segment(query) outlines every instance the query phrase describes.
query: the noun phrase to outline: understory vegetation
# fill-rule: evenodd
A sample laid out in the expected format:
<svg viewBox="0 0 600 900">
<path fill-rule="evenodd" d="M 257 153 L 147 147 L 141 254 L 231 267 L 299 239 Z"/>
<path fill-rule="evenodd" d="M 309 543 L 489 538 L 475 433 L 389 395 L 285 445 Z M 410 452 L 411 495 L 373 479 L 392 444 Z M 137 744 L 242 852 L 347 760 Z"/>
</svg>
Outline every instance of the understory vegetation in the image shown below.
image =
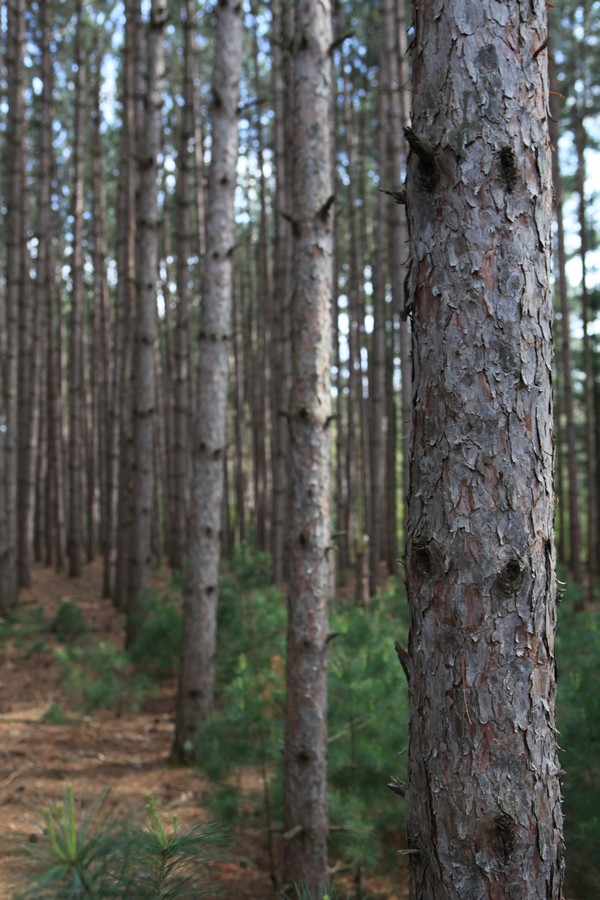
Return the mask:
<svg viewBox="0 0 600 900">
<path fill-rule="evenodd" d="M 102 796 L 92 808 L 82 808 L 75 826 L 76 801 L 68 790 L 60 803 L 40 799 L 42 826 L 34 843 L 28 838 L 12 843 L 13 867 L 36 888 L 19 896 L 59 897 L 110 896 L 186 896 L 182 881 L 173 893 L 141 893 L 124 890 L 122 878 L 137 879 L 127 866 L 140 858 L 140 841 L 161 860 L 160 841 L 173 852 L 187 878 L 190 871 L 182 861 L 188 851 L 202 862 L 223 851 L 223 830 L 257 829 L 268 845 L 272 878 L 278 878 L 276 846 L 282 841 L 282 762 L 285 684 L 285 597 L 270 584 L 270 557 L 244 545 L 225 566 L 220 585 L 217 709 L 199 736 L 200 768 L 211 783 L 207 815 L 224 826 L 182 832 L 175 822 L 165 825 L 153 800 L 147 797 L 145 824 L 123 821 Z M 408 625 L 404 588 L 395 580 L 365 608 L 340 598 L 331 601 L 329 657 L 329 764 L 330 858 L 335 872 L 351 869 L 358 897 L 363 874 L 397 867 L 397 854 L 404 844 L 404 801 L 386 787 L 392 779 L 406 779 L 407 745 L 407 690 L 394 648 L 396 638 L 405 645 Z M 65 601 L 50 621 L 40 609 L 24 609 L 0 625 L 0 643 L 11 642 L 23 655 L 55 653 L 60 669 L 60 680 L 67 697 L 63 707 L 56 699 L 45 713 L 43 723 L 60 725 L 104 707 L 119 714 L 138 709 L 159 687 L 161 680 L 176 674 L 181 628 L 180 578 L 174 577 L 163 591 L 151 593 L 149 614 L 136 644 L 127 653 L 109 641 L 98 641 L 75 602 Z M 595 853 L 600 841 L 600 776 L 589 749 L 600 744 L 600 610 L 573 611 L 577 598 L 568 586 L 560 607 L 557 639 L 559 740 L 562 756 L 569 897 L 584 899 L 600 892 L 600 873 Z M 132 859 L 113 853 L 115 835 Z M 193 881 L 199 885 L 207 872 L 194 869 Z M 96 884 L 95 893 L 86 892 L 86 877 Z M 51 635 L 59 643 L 52 650 Z"/>
</svg>

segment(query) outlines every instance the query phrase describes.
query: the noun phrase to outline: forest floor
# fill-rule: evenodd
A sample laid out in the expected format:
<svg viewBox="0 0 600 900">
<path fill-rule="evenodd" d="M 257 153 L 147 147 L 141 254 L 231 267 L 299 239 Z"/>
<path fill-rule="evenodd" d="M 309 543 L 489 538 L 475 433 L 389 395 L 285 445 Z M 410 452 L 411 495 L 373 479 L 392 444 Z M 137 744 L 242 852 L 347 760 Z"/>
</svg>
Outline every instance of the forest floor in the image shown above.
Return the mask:
<svg viewBox="0 0 600 900">
<path fill-rule="evenodd" d="M 0 650 L 0 836 L 4 838 L 12 832 L 33 833 L 42 815 L 46 797 L 56 802 L 70 782 L 76 798 L 94 801 L 106 787 L 120 812 L 137 816 L 143 809 L 146 794 L 151 793 L 165 815 L 176 816 L 183 827 L 212 817 L 204 806 L 213 787 L 197 770 L 169 765 L 168 761 L 173 732 L 176 678 L 164 679 L 159 693 L 143 702 L 139 712 L 97 710 L 90 716 L 82 716 L 73 711 L 71 724 L 47 724 L 43 718 L 53 704 L 69 711 L 69 699 L 62 684 L 55 649 L 57 645 L 52 635 L 45 632 L 37 646 L 10 639 Z M 41 607 L 45 621 L 51 621 L 61 603 L 69 600 L 78 604 L 94 637 L 123 646 L 123 618 L 116 614 L 110 601 L 101 599 L 101 565 L 99 561 L 85 567 L 82 577 L 73 579 L 40 566 L 34 567 L 32 587 L 20 594 L 19 617 Z M 266 829 L 246 824 L 234 828 L 224 859 L 214 864 L 214 876 L 226 900 L 265 900 L 278 896 L 271 883 Z M 399 900 L 407 896 L 407 889 L 383 875 L 362 878 L 363 897 Z M 244 773 L 242 787 L 249 792 L 261 788 L 261 774 L 250 768 Z M 354 897 L 351 874 L 335 879 L 342 896 Z M 0 858 L 0 899 L 13 896 L 3 872 Z M 278 869 L 280 850 L 275 840 L 275 862 Z M 164 584 L 167 576 L 158 572 L 156 579 Z"/>
</svg>

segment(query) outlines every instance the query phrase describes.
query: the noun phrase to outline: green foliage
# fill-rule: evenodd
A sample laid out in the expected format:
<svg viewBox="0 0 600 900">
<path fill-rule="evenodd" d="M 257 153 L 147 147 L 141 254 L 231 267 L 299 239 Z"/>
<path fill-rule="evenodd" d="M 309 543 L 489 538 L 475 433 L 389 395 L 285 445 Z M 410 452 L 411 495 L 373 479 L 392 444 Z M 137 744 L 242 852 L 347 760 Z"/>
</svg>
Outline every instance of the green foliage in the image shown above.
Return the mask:
<svg viewBox="0 0 600 900">
<path fill-rule="evenodd" d="M 53 702 L 45 712 L 41 720 L 43 724 L 59 726 L 73 724 L 73 718 L 67 715 L 62 709 L 58 703 Z"/>
<path fill-rule="evenodd" d="M 408 706 L 406 684 L 393 647 L 395 638 L 405 642 L 407 626 L 401 622 L 401 613 L 407 609 L 400 584 L 393 584 L 388 592 L 375 598 L 369 611 L 350 603 L 341 604 L 331 618 L 331 630 L 339 633 L 332 643 L 329 658 L 329 747 L 328 772 L 332 851 L 368 868 L 377 863 L 384 839 L 403 830 L 404 805 L 399 798 L 386 788 L 391 776 L 405 778 L 406 758 L 404 751 L 408 738 Z"/>
<path fill-rule="evenodd" d="M 88 712 L 100 708 L 137 710 L 142 700 L 150 689 L 150 683 L 145 675 L 134 670 L 127 653 L 118 649 L 112 642 L 102 641 L 96 646 L 88 648 L 78 647 L 57 649 L 57 656 L 61 670 L 61 683 L 68 693 L 75 706 L 83 712 Z"/>
<path fill-rule="evenodd" d="M 329 646 L 329 803 L 332 828 L 331 846 L 333 853 L 368 868 L 377 862 L 384 839 L 399 840 L 403 825 L 403 804 L 386 786 L 392 776 L 405 777 L 408 709 L 405 681 L 394 651 L 394 640 L 405 638 L 407 627 L 399 615 L 404 607 L 402 588 L 396 583 L 389 592 L 376 598 L 368 612 L 351 603 L 339 604 L 331 617 L 331 631 L 339 633 Z M 261 557 L 256 565 L 248 548 L 238 552 L 220 585 L 217 709 L 198 737 L 197 756 L 204 771 L 219 787 L 213 791 L 211 812 L 230 821 L 238 814 L 234 774 L 246 765 L 263 768 L 263 819 L 281 821 L 281 752 L 283 744 L 285 689 L 285 601 L 278 590 L 256 582 L 269 577 L 268 559 Z"/>
<path fill-rule="evenodd" d="M 171 590 L 167 590 L 164 594 L 160 595 L 153 591 L 150 595 L 149 607 L 138 637 L 129 652 L 132 661 L 150 674 L 160 678 L 177 672 L 181 646 L 182 628 L 182 615 L 181 606 Z"/>
<path fill-rule="evenodd" d="M 34 898 L 63 899 L 129 897 L 168 900 L 215 895 L 215 886 L 209 882 L 208 864 L 216 855 L 224 840 L 224 830 L 213 823 L 202 823 L 187 830 L 181 830 L 176 817 L 166 827 L 152 797 L 147 798 L 144 821 L 140 824 L 133 823 L 107 809 L 107 790 L 90 808 L 76 804 L 72 785 L 67 785 L 62 801 L 54 803 L 46 798 L 38 835 L 17 835 L 5 841 L 3 852 L 9 854 L 9 869 L 16 883 L 16 897 L 30 900 Z M 28 886 L 22 891 L 19 886 L 25 880 Z"/>
<path fill-rule="evenodd" d="M 560 610 L 556 646 L 559 673 L 557 697 L 557 721 L 562 765 L 564 769 L 563 786 L 565 825 L 565 837 L 567 849 L 567 883 L 574 896 L 600 896 L 600 867 L 596 850 L 600 844 L 600 773 L 597 749 L 600 745 L 600 628 L 600 610 L 596 609 L 578 613 L 573 611 L 572 596 L 569 588 Z"/>
<path fill-rule="evenodd" d="M 62 643 L 70 643 L 75 641 L 88 631 L 83 615 L 79 606 L 72 601 L 64 601 L 59 607 L 55 616 L 50 625 L 49 630 L 54 633 L 58 641 Z"/>
</svg>

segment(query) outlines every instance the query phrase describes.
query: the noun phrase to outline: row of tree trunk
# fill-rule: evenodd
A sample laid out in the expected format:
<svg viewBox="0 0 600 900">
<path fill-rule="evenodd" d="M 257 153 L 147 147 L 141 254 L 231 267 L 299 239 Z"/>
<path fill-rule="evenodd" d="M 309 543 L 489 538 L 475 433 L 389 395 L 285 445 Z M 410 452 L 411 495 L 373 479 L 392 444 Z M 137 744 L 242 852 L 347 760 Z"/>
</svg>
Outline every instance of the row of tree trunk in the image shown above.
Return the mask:
<svg viewBox="0 0 600 900">
<path fill-rule="evenodd" d="M 171 51 L 182 109 L 166 103 L 167 3 L 127 0 L 120 70 L 120 125 L 112 134 L 103 117 L 103 58 L 113 56 L 80 0 L 73 2 L 72 105 L 68 152 L 56 137 L 56 36 L 49 0 L 39 0 L 34 27 L 23 0 L 6 3 L 7 91 L 5 220 L 6 282 L 2 308 L 2 427 L 0 431 L 0 610 L 10 611 L 35 559 L 77 575 L 100 546 L 104 561 L 104 591 L 127 616 L 127 642 L 134 643 L 147 610 L 152 563 L 166 552 L 171 566 L 185 570 L 184 629 L 174 756 L 186 762 L 196 754 L 198 733 L 213 708 L 220 553 L 248 537 L 272 553 L 274 581 L 289 584 L 285 769 L 286 878 L 323 890 L 327 864 L 326 747 L 327 604 L 336 570 L 355 568 L 356 598 L 366 604 L 397 564 L 399 534 L 405 540 L 412 637 L 404 659 L 410 675 L 411 735 L 408 823 L 413 897 L 522 895 L 560 897 L 561 869 L 560 812 L 553 716 L 555 593 L 553 537 L 550 260 L 551 164 L 555 170 L 561 328 L 560 378 L 568 479 L 568 512 L 560 532 L 574 579 L 593 585 L 598 547 L 596 404 L 587 257 L 585 109 L 574 116 L 581 253 L 587 480 L 586 528 L 582 524 L 558 154 L 551 163 L 548 137 L 547 26 L 544 4 L 473 5 L 452 0 L 415 8 L 411 43 L 415 97 L 411 108 L 404 6 L 399 0 L 382 0 L 376 63 L 349 44 L 342 12 L 322 0 L 272 1 L 268 40 L 259 9 L 249 16 L 250 66 L 243 68 L 244 11 L 239 0 L 220 0 L 216 6 L 209 119 L 210 164 L 206 166 L 194 3 L 181 3 L 180 53 Z M 39 49 L 35 92 L 26 82 L 26 28 Z M 370 163 L 376 164 L 381 192 L 371 191 Z M 34 94 L 39 116 L 27 116 L 26 100 Z M 239 133 L 245 142 L 244 165 L 238 166 Z M 67 204 L 58 186 L 68 168 Z"/>
</svg>

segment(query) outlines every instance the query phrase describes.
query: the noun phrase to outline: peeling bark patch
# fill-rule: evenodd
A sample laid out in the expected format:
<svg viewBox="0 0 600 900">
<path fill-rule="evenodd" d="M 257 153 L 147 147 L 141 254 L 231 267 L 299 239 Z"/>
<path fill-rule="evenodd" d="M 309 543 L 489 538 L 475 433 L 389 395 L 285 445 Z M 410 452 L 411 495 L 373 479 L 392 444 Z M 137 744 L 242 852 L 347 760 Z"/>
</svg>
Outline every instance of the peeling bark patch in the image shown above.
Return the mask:
<svg viewBox="0 0 600 900">
<path fill-rule="evenodd" d="M 506 564 L 495 580 L 495 587 L 505 596 L 512 596 L 519 588 L 523 582 L 524 570 L 517 559 L 511 558 Z"/>
<path fill-rule="evenodd" d="M 433 562 L 431 553 L 426 545 L 419 543 L 413 546 L 412 558 L 414 567 L 418 572 L 425 576 L 429 576 L 433 574 Z"/>
<path fill-rule="evenodd" d="M 499 153 L 500 161 L 501 175 L 505 188 L 508 193 L 512 193 L 517 181 L 517 175 L 516 156 L 513 148 L 507 145 L 501 148 Z"/>
<path fill-rule="evenodd" d="M 508 860 L 516 848 L 516 826 L 511 816 L 504 812 L 495 816 L 494 823 L 495 827 L 494 831 L 495 843 L 505 860 Z"/>
</svg>

